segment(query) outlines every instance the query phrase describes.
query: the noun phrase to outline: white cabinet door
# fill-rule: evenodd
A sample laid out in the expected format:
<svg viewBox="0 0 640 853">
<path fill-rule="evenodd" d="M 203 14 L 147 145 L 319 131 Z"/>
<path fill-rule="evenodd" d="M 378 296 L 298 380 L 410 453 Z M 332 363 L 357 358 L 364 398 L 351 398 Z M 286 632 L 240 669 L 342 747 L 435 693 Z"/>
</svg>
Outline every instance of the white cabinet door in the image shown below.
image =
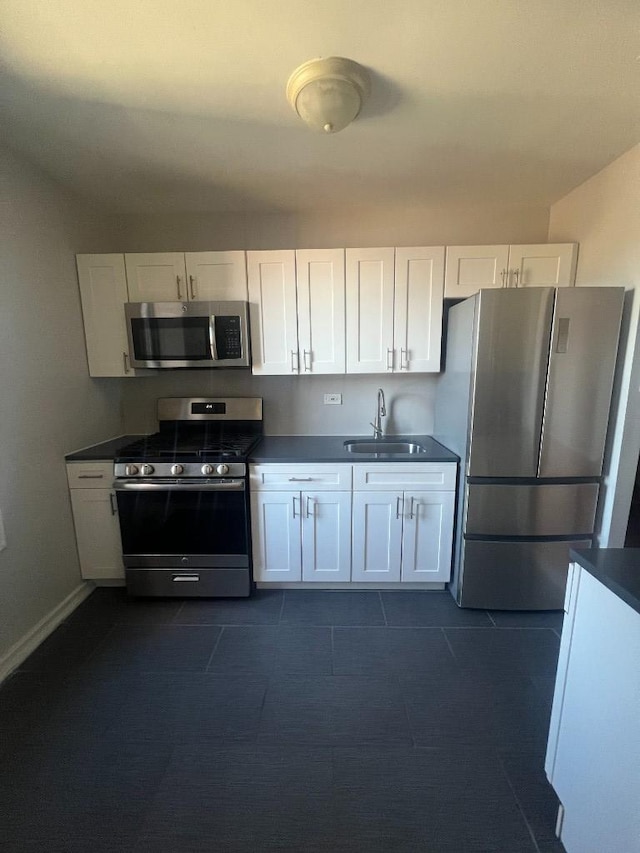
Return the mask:
<svg viewBox="0 0 640 853">
<path fill-rule="evenodd" d="M 509 255 L 509 245 L 489 245 L 487 246 L 448 246 L 446 250 L 446 263 L 444 297 L 449 298 L 465 298 L 474 294 L 481 288 L 499 288 L 506 285 Z"/>
<path fill-rule="evenodd" d="M 296 582 L 302 579 L 301 548 L 301 497 L 298 490 L 289 492 L 254 492 L 251 496 L 253 566 L 254 580 L 266 582 Z"/>
<path fill-rule="evenodd" d="M 569 286 L 574 285 L 575 281 L 577 258 L 577 244 L 573 243 L 563 244 L 516 245 L 510 246 L 509 262 L 509 286 L 525 287 L 530 286 Z"/>
<path fill-rule="evenodd" d="M 377 583 L 382 582 L 396 582 L 401 580 L 402 513 L 402 492 L 353 492 L 353 514 L 352 525 L 353 546 L 352 581 Z"/>
<path fill-rule="evenodd" d="M 292 250 L 252 252 L 247 252 L 248 287 L 250 306 L 252 352 L 252 370 L 254 374 L 267 375 L 284 375 L 299 374 L 300 362 L 298 347 L 295 254 Z"/>
<path fill-rule="evenodd" d="M 124 570 L 122 560 L 122 550 L 115 493 L 107 489 L 88 488 L 90 489 L 71 489 L 70 493 L 82 578 L 87 579 L 124 579 Z"/>
<path fill-rule="evenodd" d="M 395 248 L 394 346 L 395 372 L 439 372 L 441 350 L 444 262 L 444 247 L 418 247 L 414 248 Z"/>
<path fill-rule="evenodd" d="M 302 580 L 316 582 L 348 582 L 351 578 L 351 492 L 303 492 L 301 496 L 303 517 L 302 522 Z"/>
<path fill-rule="evenodd" d="M 404 497 L 404 511 L 402 545 L 402 569 L 401 580 L 407 582 L 446 582 L 450 580 L 451 568 L 452 540 L 455 492 L 405 492 Z"/>
<path fill-rule="evenodd" d="M 186 272 L 188 285 L 188 296 L 189 300 L 214 301 L 247 300 L 247 285 L 245 253 L 241 251 L 185 253 Z"/>
<path fill-rule="evenodd" d="M 298 338 L 302 373 L 336 374 L 345 372 L 345 271 L 344 250 L 340 249 L 296 251 Z"/>
<path fill-rule="evenodd" d="M 184 253 L 129 253 L 125 255 L 129 302 L 178 301 L 186 301 L 188 297 Z"/>
<path fill-rule="evenodd" d="M 136 373 L 130 368 L 129 350 L 124 313 L 124 306 L 128 299 L 124 257 L 120 254 L 82 254 L 76 256 L 89 369 L 90 376 L 132 376 Z"/>
<path fill-rule="evenodd" d="M 395 250 L 391 248 L 374 249 L 346 249 L 347 362 L 347 373 L 383 373 L 394 370 L 393 336 L 394 286 L 394 266 Z"/>
</svg>

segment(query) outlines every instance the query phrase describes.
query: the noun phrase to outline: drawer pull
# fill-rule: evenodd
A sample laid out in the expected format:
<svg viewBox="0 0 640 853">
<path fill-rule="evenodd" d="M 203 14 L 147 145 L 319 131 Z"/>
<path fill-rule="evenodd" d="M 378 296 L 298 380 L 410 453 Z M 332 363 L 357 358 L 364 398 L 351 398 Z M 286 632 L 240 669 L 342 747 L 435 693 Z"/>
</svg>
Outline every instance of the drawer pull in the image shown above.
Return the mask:
<svg viewBox="0 0 640 853">
<path fill-rule="evenodd" d="M 77 479 L 103 479 L 105 475 L 101 474 L 79 474 Z"/>
<path fill-rule="evenodd" d="M 199 582 L 200 578 L 198 574 L 185 574 L 181 575 L 172 575 L 172 582 Z"/>
<path fill-rule="evenodd" d="M 313 481 L 313 477 L 290 477 L 288 482 L 309 482 Z"/>
</svg>

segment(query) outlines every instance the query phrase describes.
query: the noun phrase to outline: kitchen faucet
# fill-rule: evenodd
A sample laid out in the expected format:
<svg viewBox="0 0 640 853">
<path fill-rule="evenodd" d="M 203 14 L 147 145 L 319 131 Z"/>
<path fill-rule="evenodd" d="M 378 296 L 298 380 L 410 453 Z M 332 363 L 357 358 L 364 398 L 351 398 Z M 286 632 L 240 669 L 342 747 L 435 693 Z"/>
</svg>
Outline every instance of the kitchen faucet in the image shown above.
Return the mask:
<svg viewBox="0 0 640 853">
<path fill-rule="evenodd" d="M 373 435 L 375 439 L 379 439 L 383 437 L 382 421 L 381 419 L 386 416 L 386 409 L 383 389 L 379 388 L 377 392 L 377 409 L 375 419 L 370 425 L 372 426 L 374 431 Z"/>
</svg>

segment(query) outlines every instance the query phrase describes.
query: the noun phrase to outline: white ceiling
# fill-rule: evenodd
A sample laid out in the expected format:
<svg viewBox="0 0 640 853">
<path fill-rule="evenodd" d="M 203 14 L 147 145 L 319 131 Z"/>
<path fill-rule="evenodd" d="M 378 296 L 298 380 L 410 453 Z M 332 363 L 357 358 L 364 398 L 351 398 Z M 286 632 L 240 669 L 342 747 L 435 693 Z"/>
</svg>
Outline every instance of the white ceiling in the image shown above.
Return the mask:
<svg viewBox="0 0 640 853">
<path fill-rule="evenodd" d="M 409 205 L 480 204 L 549 205 L 640 140 L 640 2 L 633 0 L 237 0 L 0 0 L 0 134 L 57 178 L 115 208 L 134 211 L 292 210 L 405 203 Z M 303 125 L 286 102 L 284 91 L 290 71 L 311 57 L 345 55 L 371 69 L 373 94 L 357 121 L 337 135 L 322 136 Z"/>
</svg>

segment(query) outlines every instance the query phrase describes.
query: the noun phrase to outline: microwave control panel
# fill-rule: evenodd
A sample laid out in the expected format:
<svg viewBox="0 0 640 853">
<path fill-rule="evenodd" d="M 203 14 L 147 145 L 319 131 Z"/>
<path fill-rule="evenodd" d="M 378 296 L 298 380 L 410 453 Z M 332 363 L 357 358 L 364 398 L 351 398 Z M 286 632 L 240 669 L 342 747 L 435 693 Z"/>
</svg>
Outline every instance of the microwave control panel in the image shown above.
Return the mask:
<svg viewBox="0 0 640 853">
<path fill-rule="evenodd" d="M 217 353 L 218 360 L 229 359 L 235 359 L 242 358 L 242 341 L 240 316 L 215 316 L 215 330 Z"/>
</svg>

